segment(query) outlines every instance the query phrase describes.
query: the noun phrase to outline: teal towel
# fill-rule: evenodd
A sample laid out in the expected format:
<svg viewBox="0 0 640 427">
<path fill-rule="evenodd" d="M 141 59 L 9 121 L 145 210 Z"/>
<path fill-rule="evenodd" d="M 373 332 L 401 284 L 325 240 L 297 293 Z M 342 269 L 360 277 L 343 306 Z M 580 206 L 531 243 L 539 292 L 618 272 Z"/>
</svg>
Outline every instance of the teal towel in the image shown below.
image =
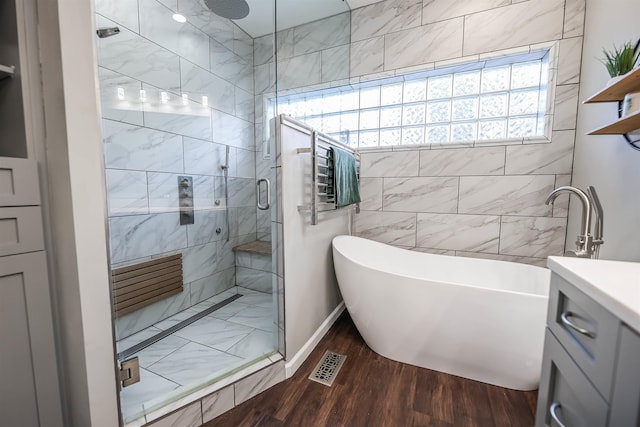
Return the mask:
<svg viewBox="0 0 640 427">
<path fill-rule="evenodd" d="M 336 148 L 332 148 L 329 152 L 329 168 L 331 181 L 333 185 L 333 190 L 336 201 L 336 208 L 344 207 L 353 204 L 360 203 L 361 199 L 360 197 L 355 156 L 344 150 Z"/>
</svg>

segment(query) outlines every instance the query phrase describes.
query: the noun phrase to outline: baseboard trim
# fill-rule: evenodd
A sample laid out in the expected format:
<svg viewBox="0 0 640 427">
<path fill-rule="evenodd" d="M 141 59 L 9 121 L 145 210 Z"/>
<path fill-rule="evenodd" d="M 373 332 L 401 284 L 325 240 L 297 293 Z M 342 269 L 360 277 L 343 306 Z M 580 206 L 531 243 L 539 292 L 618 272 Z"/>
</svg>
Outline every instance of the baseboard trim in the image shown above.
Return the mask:
<svg viewBox="0 0 640 427">
<path fill-rule="evenodd" d="M 345 309 L 345 305 L 342 301 L 327 318 L 323 322 L 309 339 L 303 346 L 290 360 L 285 362 L 285 373 L 287 379 L 293 376 L 315 348 L 321 340 Z"/>
</svg>

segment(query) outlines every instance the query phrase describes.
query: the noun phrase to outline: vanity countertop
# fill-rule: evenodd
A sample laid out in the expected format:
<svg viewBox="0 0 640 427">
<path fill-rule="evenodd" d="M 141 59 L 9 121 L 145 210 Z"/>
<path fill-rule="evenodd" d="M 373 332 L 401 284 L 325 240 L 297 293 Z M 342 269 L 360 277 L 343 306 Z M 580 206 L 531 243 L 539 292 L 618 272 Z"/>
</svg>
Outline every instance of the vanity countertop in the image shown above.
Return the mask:
<svg viewBox="0 0 640 427">
<path fill-rule="evenodd" d="M 550 269 L 580 289 L 609 311 L 635 330 L 640 332 L 640 263 L 603 260 L 598 260 L 562 257 L 548 257 L 548 265 Z"/>
</svg>

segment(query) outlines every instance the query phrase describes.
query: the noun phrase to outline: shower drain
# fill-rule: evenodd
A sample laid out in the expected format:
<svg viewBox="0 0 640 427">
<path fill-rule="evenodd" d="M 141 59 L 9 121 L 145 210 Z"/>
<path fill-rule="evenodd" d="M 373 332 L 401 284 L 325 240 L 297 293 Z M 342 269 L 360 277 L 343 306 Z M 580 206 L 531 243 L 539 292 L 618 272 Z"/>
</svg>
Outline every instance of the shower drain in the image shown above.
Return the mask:
<svg viewBox="0 0 640 427">
<path fill-rule="evenodd" d="M 344 362 L 347 356 L 343 355 L 327 350 L 309 378 L 309 379 L 327 386 L 331 386 Z"/>
</svg>

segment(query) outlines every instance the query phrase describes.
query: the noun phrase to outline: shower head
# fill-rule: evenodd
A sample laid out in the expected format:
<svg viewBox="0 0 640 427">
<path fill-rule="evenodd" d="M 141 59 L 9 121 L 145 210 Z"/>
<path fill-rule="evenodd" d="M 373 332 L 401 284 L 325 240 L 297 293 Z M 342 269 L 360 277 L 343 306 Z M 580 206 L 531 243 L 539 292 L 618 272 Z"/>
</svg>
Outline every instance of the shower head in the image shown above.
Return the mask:
<svg viewBox="0 0 640 427">
<path fill-rule="evenodd" d="M 245 18 L 249 13 L 250 9 L 246 0 L 204 0 L 205 5 L 215 14 L 221 17 L 235 20 Z"/>
<path fill-rule="evenodd" d="M 119 27 L 109 27 L 107 28 L 98 28 L 96 32 L 99 38 L 105 38 L 116 35 L 120 33 L 120 31 Z"/>
</svg>

